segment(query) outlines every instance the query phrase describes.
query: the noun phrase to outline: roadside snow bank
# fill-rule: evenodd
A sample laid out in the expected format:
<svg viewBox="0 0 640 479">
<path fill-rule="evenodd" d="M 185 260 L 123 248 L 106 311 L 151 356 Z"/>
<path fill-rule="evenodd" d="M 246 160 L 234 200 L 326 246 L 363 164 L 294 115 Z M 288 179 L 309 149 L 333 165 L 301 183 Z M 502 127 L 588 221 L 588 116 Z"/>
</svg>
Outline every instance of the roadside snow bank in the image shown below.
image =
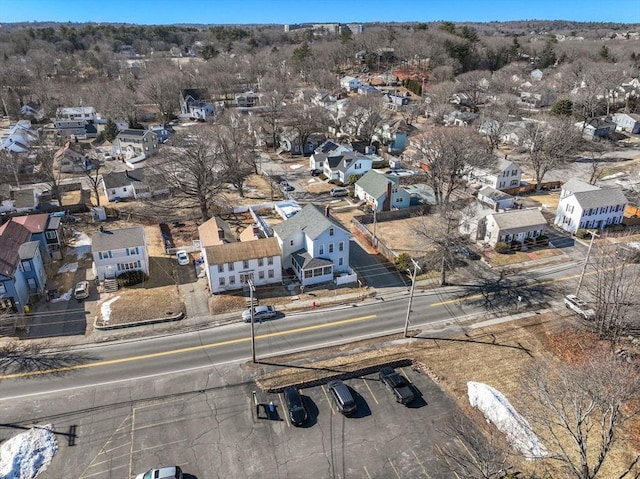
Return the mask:
<svg viewBox="0 0 640 479">
<path fill-rule="evenodd" d="M 519 414 L 501 392 L 483 383 L 469 381 L 467 384 L 469 401 L 472 407 L 476 407 L 505 435 L 512 446 L 524 455 L 528 459 L 535 459 L 547 456 L 547 450 L 540 442 L 527 421 Z"/>
<path fill-rule="evenodd" d="M 46 470 L 58 449 L 55 434 L 51 431 L 52 425 L 48 424 L 35 426 L 31 429 L 9 439 L 0 446 L 0 479 L 32 479 L 37 477 L 39 473 Z"/>
</svg>

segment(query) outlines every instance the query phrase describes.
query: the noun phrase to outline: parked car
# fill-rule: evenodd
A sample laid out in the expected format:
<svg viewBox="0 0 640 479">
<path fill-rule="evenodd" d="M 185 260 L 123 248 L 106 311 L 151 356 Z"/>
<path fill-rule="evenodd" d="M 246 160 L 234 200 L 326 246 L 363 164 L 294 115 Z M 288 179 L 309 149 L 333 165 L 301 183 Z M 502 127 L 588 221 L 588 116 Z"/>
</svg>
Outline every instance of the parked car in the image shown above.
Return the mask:
<svg viewBox="0 0 640 479">
<path fill-rule="evenodd" d="M 294 187 L 287 182 L 287 181 L 284 180 L 280 182 L 280 187 L 281 187 L 283 191 L 294 191 L 295 189 L 295 187 Z"/>
<path fill-rule="evenodd" d="M 144 473 L 137 475 L 135 479 L 183 479 L 183 472 L 179 466 L 167 466 L 156 469 L 152 469 Z"/>
<path fill-rule="evenodd" d="M 322 171 L 317 169 L 311 169 L 310 172 L 311 176 L 320 176 L 322 173 Z"/>
<path fill-rule="evenodd" d="M 462 246 L 455 249 L 454 252 L 462 256 L 467 259 L 472 260 L 478 260 L 481 258 L 479 254 L 469 247 L 467 246 Z"/>
<path fill-rule="evenodd" d="M 87 281 L 81 281 L 76 284 L 74 291 L 74 298 L 78 300 L 84 299 L 88 297 L 89 295 L 89 282 Z"/>
<path fill-rule="evenodd" d="M 290 420 L 293 425 L 298 426 L 302 425 L 308 420 L 308 415 L 301 396 L 298 390 L 293 387 L 287 387 L 283 392 L 284 399 Z"/>
<path fill-rule="evenodd" d="M 178 250 L 176 253 L 177 260 L 179 265 L 187 265 L 190 263 L 190 259 L 188 253 L 184 250 Z"/>
<path fill-rule="evenodd" d="M 392 392 L 397 402 L 406 405 L 414 400 L 414 394 L 409 384 L 405 378 L 391 367 L 385 365 L 379 372 L 379 378 L 380 380 L 390 392 Z"/>
<path fill-rule="evenodd" d="M 342 187 L 337 187 L 330 190 L 330 195 L 333 197 L 341 197 L 348 196 L 350 191 L 346 188 Z"/>
<path fill-rule="evenodd" d="M 565 307 L 572 310 L 581 317 L 586 320 L 593 319 L 595 318 L 595 311 L 589 307 L 586 302 L 575 295 L 571 294 L 564 297 Z"/>
<path fill-rule="evenodd" d="M 357 410 L 357 405 L 348 387 L 340 380 L 333 380 L 328 383 L 327 387 L 339 412 L 345 415 L 349 415 L 355 413 Z"/>
<path fill-rule="evenodd" d="M 265 319 L 270 319 L 276 316 L 277 312 L 273 306 L 267 305 L 259 305 L 254 307 L 254 321 L 261 321 Z M 248 309 L 242 312 L 242 317 L 243 321 L 247 322 L 251 322 L 251 311 L 252 310 Z"/>
</svg>

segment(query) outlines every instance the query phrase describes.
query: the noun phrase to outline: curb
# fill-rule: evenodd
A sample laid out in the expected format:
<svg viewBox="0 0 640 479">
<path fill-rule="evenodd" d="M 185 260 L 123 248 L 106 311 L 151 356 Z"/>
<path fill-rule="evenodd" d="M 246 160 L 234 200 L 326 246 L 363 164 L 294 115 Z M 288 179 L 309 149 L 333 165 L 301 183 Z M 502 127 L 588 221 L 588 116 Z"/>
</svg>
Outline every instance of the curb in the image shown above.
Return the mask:
<svg viewBox="0 0 640 479">
<path fill-rule="evenodd" d="M 176 321 L 183 319 L 185 315 L 184 311 L 172 316 L 142 321 L 125 323 L 120 324 L 106 325 L 99 325 L 97 316 L 94 320 L 94 329 L 99 330 L 111 330 L 122 329 L 131 327 L 142 326 L 153 324 L 157 324 Z"/>
</svg>

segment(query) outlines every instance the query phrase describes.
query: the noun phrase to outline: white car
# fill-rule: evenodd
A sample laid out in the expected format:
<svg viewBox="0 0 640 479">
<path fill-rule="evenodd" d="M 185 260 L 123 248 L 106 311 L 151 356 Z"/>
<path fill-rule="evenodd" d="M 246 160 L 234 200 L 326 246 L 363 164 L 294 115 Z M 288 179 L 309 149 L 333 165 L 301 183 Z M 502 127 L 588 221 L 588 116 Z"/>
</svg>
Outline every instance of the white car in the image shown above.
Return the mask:
<svg viewBox="0 0 640 479">
<path fill-rule="evenodd" d="M 74 298 L 78 300 L 84 299 L 88 297 L 89 295 L 89 282 L 87 281 L 81 281 L 76 284 L 74 291 Z"/>
<path fill-rule="evenodd" d="M 184 250 L 178 250 L 176 253 L 177 260 L 179 265 L 187 265 L 190 263 L 190 259 L 188 253 Z"/>
<path fill-rule="evenodd" d="M 169 466 L 167 467 L 163 467 L 156 469 L 152 469 L 144 473 L 137 475 L 135 479 L 183 479 L 183 474 L 181 468 L 178 466 Z"/>
<path fill-rule="evenodd" d="M 277 312 L 273 306 L 263 305 L 259 305 L 254 307 L 254 316 L 253 314 L 254 321 L 261 321 L 264 319 L 270 319 L 276 316 Z M 242 318 L 244 322 L 251 322 L 251 310 L 249 309 L 242 312 Z"/>
<path fill-rule="evenodd" d="M 595 318 L 595 311 L 589 307 L 587 303 L 583 300 L 577 297 L 576 295 L 571 294 L 564 297 L 565 307 L 572 310 L 581 317 L 586 320 L 593 319 Z"/>
<path fill-rule="evenodd" d="M 331 189 L 330 194 L 333 197 L 342 197 L 347 196 L 349 195 L 349 191 L 347 188 L 341 187 L 338 187 Z"/>
</svg>

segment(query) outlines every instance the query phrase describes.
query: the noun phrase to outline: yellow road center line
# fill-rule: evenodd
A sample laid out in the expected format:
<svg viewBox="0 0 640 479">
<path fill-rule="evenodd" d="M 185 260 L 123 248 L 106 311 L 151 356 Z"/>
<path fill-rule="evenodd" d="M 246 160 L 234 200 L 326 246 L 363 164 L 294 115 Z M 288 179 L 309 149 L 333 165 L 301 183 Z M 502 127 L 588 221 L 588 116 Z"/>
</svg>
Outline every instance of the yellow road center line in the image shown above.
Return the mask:
<svg viewBox="0 0 640 479">
<path fill-rule="evenodd" d="M 85 369 L 97 367 L 113 365 L 180 354 L 219 347 L 249 342 L 251 341 L 250 337 L 243 337 L 234 339 L 179 349 L 109 360 L 100 361 L 39 371 L 34 371 L 9 374 L 0 376 L 0 380 L 20 378 Z M 347 324 L 368 320 L 377 317 L 377 315 L 367 315 L 365 316 L 298 328 L 279 332 L 268 333 L 256 336 L 256 340 L 296 334 L 302 332 L 312 331 Z"/>
</svg>

